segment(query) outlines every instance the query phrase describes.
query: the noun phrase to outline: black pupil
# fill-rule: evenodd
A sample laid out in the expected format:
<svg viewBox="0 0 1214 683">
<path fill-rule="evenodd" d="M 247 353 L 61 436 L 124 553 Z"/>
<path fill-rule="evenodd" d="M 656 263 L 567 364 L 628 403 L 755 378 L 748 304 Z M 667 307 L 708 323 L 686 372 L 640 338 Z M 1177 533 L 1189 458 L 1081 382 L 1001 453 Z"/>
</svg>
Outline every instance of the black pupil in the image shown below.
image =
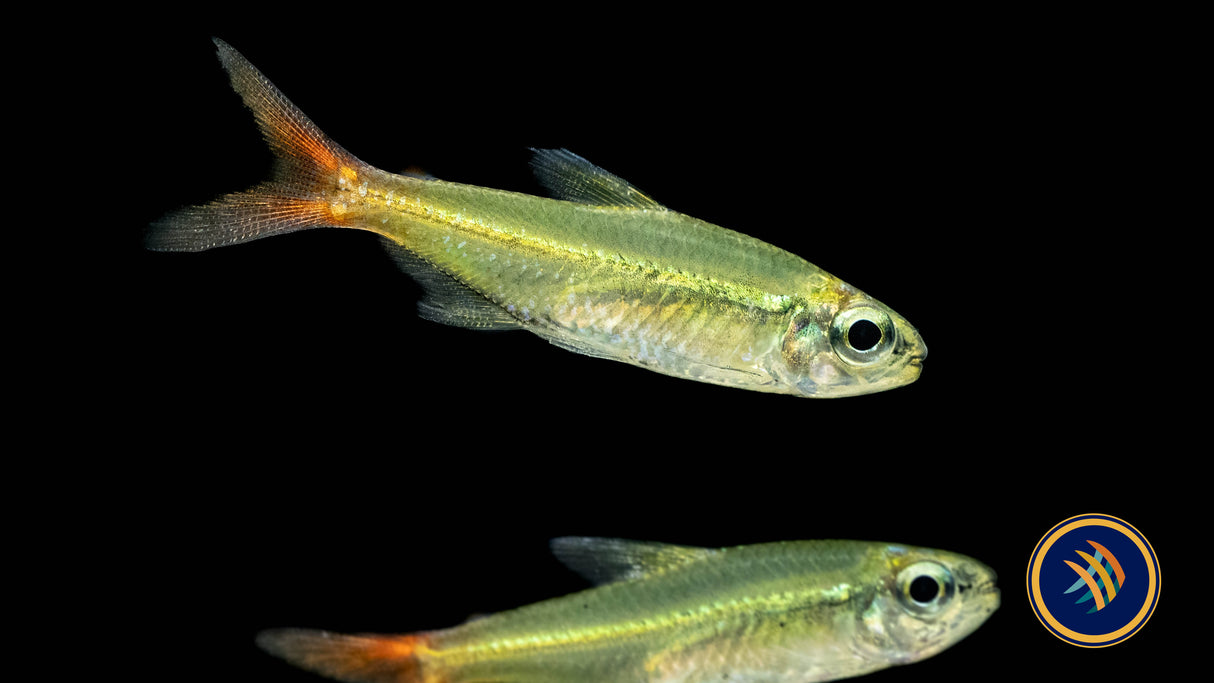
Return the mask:
<svg viewBox="0 0 1214 683">
<path fill-rule="evenodd" d="M 910 588 L 910 595 L 913 600 L 919 603 L 927 603 L 932 601 L 939 593 L 939 587 L 936 580 L 928 576 L 919 576 L 912 581 Z"/>
<path fill-rule="evenodd" d="M 869 320 L 861 319 L 854 322 L 851 326 L 848 332 L 848 342 L 851 347 L 859 351 L 866 351 L 871 349 L 877 345 L 881 339 L 881 330 L 876 324 Z"/>
</svg>

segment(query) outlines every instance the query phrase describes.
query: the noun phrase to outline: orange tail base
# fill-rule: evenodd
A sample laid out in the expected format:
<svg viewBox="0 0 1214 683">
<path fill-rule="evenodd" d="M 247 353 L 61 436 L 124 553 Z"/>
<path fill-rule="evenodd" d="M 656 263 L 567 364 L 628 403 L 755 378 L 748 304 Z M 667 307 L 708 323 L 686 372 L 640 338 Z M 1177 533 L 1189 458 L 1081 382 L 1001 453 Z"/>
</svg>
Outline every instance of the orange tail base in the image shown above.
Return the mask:
<svg viewBox="0 0 1214 683">
<path fill-rule="evenodd" d="M 226 43 L 216 39 L 220 60 L 227 70 L 233 87 L 252 111 L 259 127 L 278 160 L 273 179 L 247 191 L 230 194 L 210 204 L 183 209 L 156 222 L 146 236 L 146 247 L 166 251 L 199 251 L 309 228 L 328 226 L 343 227 L 343 220 L 332 214 L 325 193 L 335 187 L 341 179 L 352 180 L 366 165 L 330 139 L 249 62 Z"/>
<path fill-rule="evenodd" d="M 345 635 L 313 630 L 295 629 L 265 631 L 257 637 L 257 644 L 267 651 L 301 668 L 348 683 L 423 683 L 422 669 L 416 651 L 428 641 L 425 635 L 384 636 L 380 635 Z"/>
</svg>

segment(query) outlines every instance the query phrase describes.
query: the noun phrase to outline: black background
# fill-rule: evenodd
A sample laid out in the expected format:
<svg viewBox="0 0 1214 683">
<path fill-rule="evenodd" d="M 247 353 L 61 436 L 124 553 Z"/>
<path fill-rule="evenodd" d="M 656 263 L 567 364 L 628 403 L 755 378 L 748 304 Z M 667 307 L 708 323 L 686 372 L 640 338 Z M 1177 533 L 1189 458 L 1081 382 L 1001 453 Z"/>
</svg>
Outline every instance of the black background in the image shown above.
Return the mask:
<svg viewBox="0 0 1214 683">
<path fill-rule="evenodd" d="M 119 505 L 139 560 L 132 591 L 153 601 L 142 628 L 169 641 L 157 650 L 174 679 L 316 681 L 255 649 L 254 633 L 276 625 L 390 633 L 441 627 L 583 587 L 546 552 L 547 539 L 566 534 L 615 536 L 712 546 L 797 538 L 863 538 L 945 548 L 975 556 L 1000 572 L 1004 606 L 972 637 L 930 661 L 877 674 L 871 680 L 955 680 L 994 673 L 1054 680 L 1120 680 L 1154 671 L 1178 637 L 1180 533 L 1194 508 L 1180 458 L 1208 452 L 1191 383 L 1202 382 L 1200 304 L 1176 261 L 1194 227 L 1177 208 L 1190 191 L 1184 170 L 1183 89 L 1159 77 L 1159 26 L 1062 16 L 792 15 L 757 8 L 656 19 L 639 8 L 535 12 L 350 5 L 307 17 L 194 14 L 154 22 L 97 52 L 122 58 L 112 68 L 126 191 L 121 302 L 127 321 L 117 374 L 140 398 L 124 407 L 123 443 L 155 458 L 113 467 L 133 483 Z M 918 327 L 931 351 L 917 384 L 872 396 L 820 402 L 713 387 L 567 353 L 526 334 L 480 334 L 419 321 L 412 312 L 418 288 L 396 270 L 371 234 L 322 229 L 200 254 L 148 254 L 139 245 L 145 225 L 165 212 L 265 178 L 271 158 L 214 56 L 213 34 L 237 47 L 339 144 L 388 171 L 416 167 L 448 180 L 540 194 L 527 169 L 528 147 L 566 147 L 632 182 L 673 209 L 754 235 L 802 256 L 884 301 Z M 1117 515 L 1142 530 L 1160 555 L 1167 590 L 1150 624 L 1123 645 L 1090 651 L 1061 643 L 1038 624 L 1026 602 L 1024 570 L 1035 543 L 1058 521 L 1087 511 Z"/>
</svg>

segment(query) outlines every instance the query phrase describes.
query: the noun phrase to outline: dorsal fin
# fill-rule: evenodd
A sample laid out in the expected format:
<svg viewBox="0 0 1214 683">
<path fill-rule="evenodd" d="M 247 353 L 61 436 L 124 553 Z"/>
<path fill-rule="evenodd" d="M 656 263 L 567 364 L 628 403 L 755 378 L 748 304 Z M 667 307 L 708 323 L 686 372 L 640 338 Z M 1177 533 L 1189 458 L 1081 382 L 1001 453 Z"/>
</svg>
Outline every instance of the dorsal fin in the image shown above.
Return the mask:
<svg viewBox="0 0 1214 683">
<path fill-rule="evenodd" d="M 553 552 L 562 563 L 596 585 L 620 581 L 638 579 L 653 573 L 711 556 L 719 551 L 704 548 L 608 538 L 582 537 L 561 537 L 551 540 L 550 545 Z"/>
<path fill-rule="evenodd" d="M 538 180 L 555 198 L 595 206 L 605 206 L 657 210 L 667 210 L 662 205 L 634 186 L 616 175 L 610 173 L 565 149 L 531 149 L 534 153 L 531 165 Z"/>
<path fill-rule="evenodd" d="M 401 245 L 386 238 L 381 241 L 398 266 L 422 286 L 425 294 L 417 306 L 419 316 L 428 320 L 454 326 L 484 330 L 516 330 L 522 327 L 519 321 L 480 294 L 420 258 Z"/>
</svg>

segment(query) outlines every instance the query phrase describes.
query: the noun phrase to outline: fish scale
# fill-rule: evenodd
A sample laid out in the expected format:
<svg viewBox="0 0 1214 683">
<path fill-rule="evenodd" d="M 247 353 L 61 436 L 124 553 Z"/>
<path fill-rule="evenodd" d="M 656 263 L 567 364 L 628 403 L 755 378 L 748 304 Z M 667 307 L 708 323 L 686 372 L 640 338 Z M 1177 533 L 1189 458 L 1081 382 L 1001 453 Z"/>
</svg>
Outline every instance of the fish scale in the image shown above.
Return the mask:
<svg viewBox="0 0 1214 683">
<path fill-rule="evenodd" d="M 776 273 L 768 262 L 766 279 L 750 277 L 744 282 L 733 261 L 701 258 L 699 273 L 686 272 L 672 264 L 687 262 L 689 253 L 720 255 L 749 239 L 722 230 L 686 230 L 701 223 L 678 214 L 662 218 L 680 224 L 669 231 L 684 238 L 660 240 L 651 216 L 622 217 L 601 208 L 520 196 L 504 216 L 497 206 L 502 192 L 452 183 L 429 183 L 382 173 L 372 175 L 372 186 L 350 184 L 334 202 L 341 206 L 343 216 L 358 215 L 361 222 L 384 225 L 380 232 L 485 297 L 550 340 L 597 356 L 633 360 L 671 374 L 698 376 L 731 367 L 738 383 L 760 375 L 753 366 L 757 347 L 769 353 L 786 330 L 790 297 L 760 288 L 799 279 L 809 281 L 817 273 L 807 262 L 775 249 L 760 249 L 753 253 L 784 264 L 784 270 Z M 639 244 L 649 239 L 648 251 L 607 250 L 603 245 Z M 567 230 L 542 230 L 540 225 L 575 226 Z M 712 263 L 730 263 L 732 268 L 713 270 Z M 424 193 L 424 201 L 410 199 Z"/>
<path fill-rule="evenodd" d="M 487 618 L 433 637 L 434 660 L 439 668 L 449 667 L 472 680 L 505 670 L 504 660 L 517 660 L 517 668 L 528 671 L 527 681 L 553 680 L 637 681 L 641 671 L 676 671 L 687 656 L 739 662 L 755 656 L 748 644 L 761 641 L 764 630 L 790 620 L 792 614 L 838 603 L 837 570 L 821 570 L 811 554 L 801 554 L 794 545 L 775 544 L 723 551 L 721 561 L 699 561 L 655 575 L 640 583 L 622 582 Z M 854 569 L 864 558 L 849 555 L 848 568 Z M 568 657 L 570 647 L 581 651 L 575 660 Z M 758 656 L 767 666 L 770 657 Z"/>
</svg>

